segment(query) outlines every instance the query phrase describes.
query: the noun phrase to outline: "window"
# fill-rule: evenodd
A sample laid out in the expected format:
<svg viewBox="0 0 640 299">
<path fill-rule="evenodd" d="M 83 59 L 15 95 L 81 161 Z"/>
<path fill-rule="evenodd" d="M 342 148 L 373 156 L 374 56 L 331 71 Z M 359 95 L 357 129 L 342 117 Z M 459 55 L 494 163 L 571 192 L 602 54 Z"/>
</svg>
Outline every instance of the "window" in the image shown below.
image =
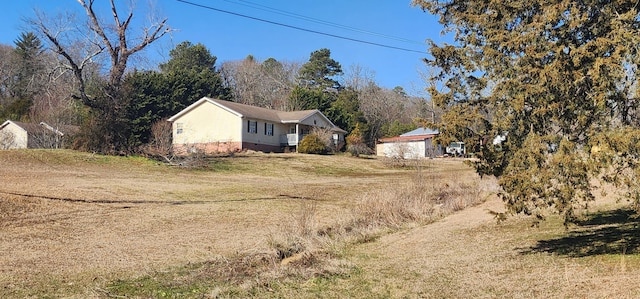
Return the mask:
<svg viewBox="0 0 640 299">
<path fill-rule="evenodd" d="M 183 132 L 183 123 L 176 123 L 176 134 L 182 134 Z"/>
<path fill-rule="evenodd" d="M 274 134 L 274 124 L 269 123 L 265 123 L 265 135 L 269 136 L 273 136 Z"/>
<path fill-rule="evenodd" d="M 249 120 L 248 123 L 248 132 L 250 133 L 257 134 L 257 121 L 253 121 Z"/>
</svg>

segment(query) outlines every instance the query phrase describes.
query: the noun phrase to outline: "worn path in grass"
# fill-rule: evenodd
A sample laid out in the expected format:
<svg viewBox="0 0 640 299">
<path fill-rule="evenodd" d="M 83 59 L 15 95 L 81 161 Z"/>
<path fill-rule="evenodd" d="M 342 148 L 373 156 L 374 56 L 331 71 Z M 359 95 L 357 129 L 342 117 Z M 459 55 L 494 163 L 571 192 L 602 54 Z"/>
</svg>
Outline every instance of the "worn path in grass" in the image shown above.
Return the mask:
<svg viewBox="0 0 640 299">
<path fill-rule="evenodd" d="M 382 297 L 405 298 L 640 298 L 640 286 L 636 283 L 640 273 L 639 255 L 624 256 L 598 255 L 580 258 L 573 258 L 551 252 L 532 253 L 528 250 L 543 240 L 568 233 L 557 218 L 544 222 L 539 228 L 531 227 L 531 219 L 512 218 L 499 225 L 487 210 L 499 211 L 504 210 L 503 204 L 495 195 L 482 204 L 466 209 L 429 225 L 384 236 L 374 242 L 358 247 L 355 251 L 356 261 L 362 268 L 362 283 L 368 285 L 372 294 Z M 350 289 L 346 284 L 343 288 Z"/>
</svg>

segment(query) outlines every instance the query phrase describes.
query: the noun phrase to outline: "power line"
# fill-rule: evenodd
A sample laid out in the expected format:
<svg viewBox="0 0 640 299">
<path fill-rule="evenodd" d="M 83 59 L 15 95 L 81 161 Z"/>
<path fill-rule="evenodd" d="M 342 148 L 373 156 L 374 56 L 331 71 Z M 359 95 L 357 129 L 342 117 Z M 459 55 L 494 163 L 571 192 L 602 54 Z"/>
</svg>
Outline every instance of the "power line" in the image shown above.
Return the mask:
<svg viewBox="0 0 640 299">
<path fill-rule="evenodd" d="M 424 43 L 422 42 L 395 36 L 379 33 L 340 24 L 311 17 L 270 7 L 253 2 L 244 0 L 238 0 L 238 2 L 231 0 L 223 0 L 226 2 L 242 5 L 257 9 L 274 13 L 321 24 L 352 31 L 362 33 L 394 40 L 409 43 L 420 45 L 424 45 Z"/>
<path fill-rule="evenodd" d="M 268 20 L 238 13 L 216 8 L 209 6 L 191 2 L 184 0 L 176 0 L 180 2 L 197 7 L 220 12 L 241 17 L 271 24 L 307 32 L 336 38 L 366 44 L 382 47 L 398 50 L 423 54 L 426 54 L 426 52 L 405 48 L 383 44 L 347 37 L 329 33 L 313 30 Z"/>
</svg>

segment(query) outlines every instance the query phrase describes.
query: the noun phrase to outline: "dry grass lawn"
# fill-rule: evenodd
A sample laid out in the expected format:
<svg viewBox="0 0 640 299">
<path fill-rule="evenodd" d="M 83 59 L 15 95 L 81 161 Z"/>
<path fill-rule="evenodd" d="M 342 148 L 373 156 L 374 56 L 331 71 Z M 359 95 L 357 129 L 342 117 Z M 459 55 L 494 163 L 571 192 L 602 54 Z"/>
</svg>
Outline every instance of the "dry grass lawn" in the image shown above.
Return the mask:
<svg viewBox="0 0 640 299">
<path fill-rule="evenodd" d="M 494 197 L 481 205 L 459 212 L 433 224 L 381 237 L 377 242 L 358 247 L 354 252 L 356 263 L 362 265 L 363 273 L 358 279 L 367 282 L 376 281 L 375 285 L 371 285 L 370 292 L 378 297 L 407 298 L 640 298 L 640 256 L 638 252 L 638 239 L 640 234 L 637 219 L 632 227 L 622 228 L 619 223 L 610 223 L 605 226 L 595 225 L 565 229 L 560 219 L 552 217 L 538 227 L 531 227 L 531 219 L 516 217 L 498 225 L 486 210 L 500 210 L 503 204 Z M 610 245 L 623 235 L 606 228 L 624 229 L 629 235 L 627 241 L 631 243 L 627 252 L 613 248 L 598 253 L 597 247 Z M 607 244 L 607 236 L 612 238 L 611 243 Z M 351 286 L 341 286 L 349 290 Z"/>
<path fill-rule="evenodd" d="M 565 229 L 555 216 L 533 229 L 529 218 L 514 217 L 499 225 L 487 211 L 502 209 L 491 181 L 481 180 L 466 165 L 454 159 L 428 161 L 415 168 L 393 168 L 376 159 L 357 159 L 346 156 L 323 156 L 288 154 L 243 154 L 213 159 L 205 170 L 171 167 L 136 157 L 107 157 L 69 151 L 0 151 L 0 297 L 171 297 L 204 298 L 228 297 L 287 298 L 640 298 L 639 221 L 620 209 L 621 205 L 609 199 L 602 200 L 580 226 Z M 323 251 L 287 257 L 282 264 L 269 265 L 269 254 L 283 232 L 311 224 L 308 234 L 321 241 Z M 357 240 L 328 237 L 330 228 L 352 231 L 356 222 L 373 233 Z M 403 208 L 394 207 L 389 198 L 412 197 L 415 193 L 433 196 Z M 469 208 L 454 190 L 477 190 L 471 197 L 487 201 Z M 462 210 L 445 217 L 420 218 L 420 213 L 436 214 L 447 206 L 453 211 Z M 426 185 L 442 186 L 426 193 L 404 192 L 411 188 L 424 189 Z M 268 261 L 265 273 L 258 273 L 256 260 Z M 475 187 L 452 189 L 458 184 Z M 454 201 L 439 201 L 448 195 Z M 429 203 L 429 211 L 418 211 Z M 312 236 L 319 231 L 326 237 Z"/>
<path fill-rule="evenodd" d="M 347 209 L 356 195 L 383 182 L 406 179 L 410 171 L 399 169 L 389 169 L 374 159 L 356 159 L 345 156 L 322 156 L 287 154 L 252 154 L 214 159 L 209 169 L 184 169 L 162 165 L 141 158 L 129 157 L 110 157 L 67 151 L 28 150 L 28 151 L 0 151 L 0 253 L 0 293 L 20 296 L 40 293 L 57 295 L 58 290 L 75 292 L 123 276 L 133 276 L 168 267 L 207 260 L 240 252 L 266 250 L 269 236 L 277 232 L 299 208 L 301 201 L 314 201 L 317 205 L 318 227 L 336 221 Z"/>
</svg>

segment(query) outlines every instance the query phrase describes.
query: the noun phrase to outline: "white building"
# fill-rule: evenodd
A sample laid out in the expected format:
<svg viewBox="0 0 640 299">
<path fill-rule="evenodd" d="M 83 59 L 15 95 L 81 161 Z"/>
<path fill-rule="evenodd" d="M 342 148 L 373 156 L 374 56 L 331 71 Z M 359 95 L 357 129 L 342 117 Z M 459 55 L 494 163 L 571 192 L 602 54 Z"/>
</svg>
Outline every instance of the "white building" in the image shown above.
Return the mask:
<svg viewBox="0 0 640 299">
<path fill-rule="evenodd" d="M 434 142 L 434 138 L 440 133 L 436 130 L 432 130 L 427 128 L 418 128 L 418 129 L 393 137 L 379 139 L 376 148 L 376 152 L 377 156 L 382 156 L 394 158 L 410 159 L 431 158 L 442 155 L 442 148 Z"/>
</svg>

